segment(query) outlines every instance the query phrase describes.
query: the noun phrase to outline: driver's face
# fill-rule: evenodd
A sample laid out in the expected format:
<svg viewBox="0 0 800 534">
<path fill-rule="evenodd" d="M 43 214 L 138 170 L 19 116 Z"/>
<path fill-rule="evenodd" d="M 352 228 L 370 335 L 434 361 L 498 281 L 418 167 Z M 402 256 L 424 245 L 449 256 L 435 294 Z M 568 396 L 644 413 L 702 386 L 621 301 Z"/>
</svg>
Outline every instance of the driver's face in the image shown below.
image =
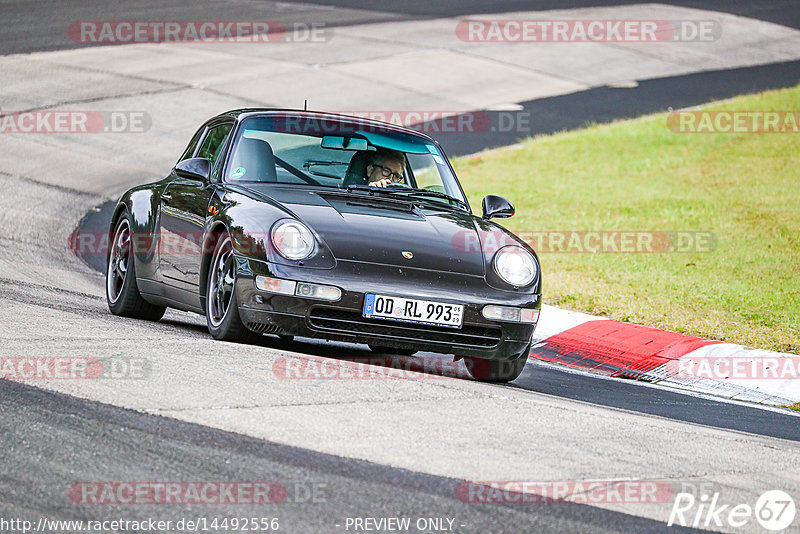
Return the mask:
<svg viewBox="0 0 800 534">
<path fill-rule="evenodd" d="M 389 179 L 390 181 L 397 182 L 402 181 L 403 167 L 402 162 L 390 160 L 377 164 L 373 164 L 367 165 L 367 174 L 370 181 L 378 181 L 382 179 Z M 384 176 L 385 172 L 389 176 Z"/>
</svg>

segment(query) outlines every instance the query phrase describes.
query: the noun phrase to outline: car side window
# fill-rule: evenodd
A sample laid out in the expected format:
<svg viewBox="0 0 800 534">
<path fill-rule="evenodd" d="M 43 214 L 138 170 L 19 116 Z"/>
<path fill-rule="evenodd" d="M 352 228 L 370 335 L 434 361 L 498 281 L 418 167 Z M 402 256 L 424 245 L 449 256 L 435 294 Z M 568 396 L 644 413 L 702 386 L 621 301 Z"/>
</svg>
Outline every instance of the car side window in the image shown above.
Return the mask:
<svg viewBox="0 0 800 534">
<path fill-rule="evenodd" d="M 189 144 L 184 152 L 179 159 L 178 162 L 182 161 L 186 159 L 191 158 L 194 153 L 196 147 L 205 129 L 201 127 L 195 134 L 192 138 Z"/>
<path fill-rule="evenodd" d="M 227 123 L 213 127 L 209 130 L 201 145 L 196 157 L 209 159 L 213 164 L 216 160 L 224 145 L 224 142 L 231 130 L 233 125 L 231 123 Z"/>
</svg>

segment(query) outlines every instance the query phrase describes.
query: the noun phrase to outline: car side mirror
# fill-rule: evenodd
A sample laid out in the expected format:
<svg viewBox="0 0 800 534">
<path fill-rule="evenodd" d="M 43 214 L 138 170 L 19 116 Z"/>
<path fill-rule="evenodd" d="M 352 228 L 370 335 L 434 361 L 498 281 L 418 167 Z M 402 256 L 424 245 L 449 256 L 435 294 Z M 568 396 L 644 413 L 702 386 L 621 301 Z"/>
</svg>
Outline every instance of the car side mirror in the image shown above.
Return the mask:
<svg viewBox="0 0 800 534">
<path fill-rule="evenodd" d="M 502 197 L 495 195 L 488 195 L 483 198 L 482 204 L 483 218 L 487 220 L 494 218 L 507 218 L 512 217 L 515 213 L 515 208 L 509 201 Z"/>
<path fill-rule="evenodd" d="M 177 164 L 174 169 L 175 172 L 179 177 L 196 180 L 200 180 L 204 182 L 208 182 L 211 174 L 211 161 L 205 158 L 190 158 L 182 161 Z"/>
</svg>

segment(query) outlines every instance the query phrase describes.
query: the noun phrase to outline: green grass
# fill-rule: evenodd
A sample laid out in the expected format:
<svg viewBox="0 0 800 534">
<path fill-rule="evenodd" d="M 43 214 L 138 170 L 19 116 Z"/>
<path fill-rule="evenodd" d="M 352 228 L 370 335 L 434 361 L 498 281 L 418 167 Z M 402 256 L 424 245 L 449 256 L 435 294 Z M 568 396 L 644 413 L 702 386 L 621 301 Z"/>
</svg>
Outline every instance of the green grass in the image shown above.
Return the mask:
<svg viewBox="0 0 800 534">
<path fill-rule="evenodd" d="M 668 129 L 666 113 L 625 121 L 529 139 L 519 147 L 510 147 L 453 162 L 473 206 L 480 206 L 480 198 L 489 193 L 504 195 L 515 204 L 517 216 L 503 223 L 514 231 L 574 230 L 695 231 L 714 233 L 717 246 L 710 252 L 678 253 L 541 253 L 545 303 L 683 333 L 781 351 L 800 353 L 800 134 L 679 134 Z M 800 86 L 791 89 L 746 96 L 713 105 L 707 109 L 750 110 L 800 110 Z"/>
</svg>

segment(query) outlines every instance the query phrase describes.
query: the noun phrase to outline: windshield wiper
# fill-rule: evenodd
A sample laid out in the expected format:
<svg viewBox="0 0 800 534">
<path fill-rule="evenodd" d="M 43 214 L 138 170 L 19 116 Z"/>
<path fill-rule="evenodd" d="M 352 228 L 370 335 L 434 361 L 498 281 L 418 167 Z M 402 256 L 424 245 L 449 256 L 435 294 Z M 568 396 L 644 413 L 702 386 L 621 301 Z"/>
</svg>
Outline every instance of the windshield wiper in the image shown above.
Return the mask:
<svg viewBox="0 0 800 534">
<path fill-rule="evenodd" d="M 389 192 L 382 188 L 359 185 L 351 185 L 345 190 L 330 188 L 330 190 L 321 191 L 317 194 L 321 196 L 329 195 L 345 199 L 350 203 L 363 203 L 401 208 L 406 211 L 413 211 L 415 203 L 407 199 L 396 197 Z M 367 194 L 351 194 L 355 191 L 361 191 L 369 193 Z M 375 196 L 376 192 L 384 195 Z"/>
<path fill-rule="evenodd" d="M 468 205 L 463 201 L 441 192 L 422 189 L 410 188 L 412 189 L 403 188 L 401 189 L 387 189 L 394 193 L 401 193 L 411 197 L 431 197 L 444 199 L 457 204 L 466 209 Z"/>
<path fill-rule="evenodd" d="M 384 187 L 357 185 L 350 185 L 347 189 L 348 192 L 357 191 L 362 191 L 372 195 L 379 193 L 388 196 L 393 196 L 402 194 L 406 197 L 426 197 L 441 198 L 459 205 L 467 210 L 467 204 L 463 201 L 441 192 L 422 189 L 402 187 Z"/>
<path fill-rule="evenodd" d="M 357 185 L 356 184 L 347 186 L 347 192 L 351 192 L 356 191 L 369 193 L 367 194 L 372 195 L 376 193 L 391 194 L 391 191 L 385 188 L 375 186 Z"/>
</svg>

